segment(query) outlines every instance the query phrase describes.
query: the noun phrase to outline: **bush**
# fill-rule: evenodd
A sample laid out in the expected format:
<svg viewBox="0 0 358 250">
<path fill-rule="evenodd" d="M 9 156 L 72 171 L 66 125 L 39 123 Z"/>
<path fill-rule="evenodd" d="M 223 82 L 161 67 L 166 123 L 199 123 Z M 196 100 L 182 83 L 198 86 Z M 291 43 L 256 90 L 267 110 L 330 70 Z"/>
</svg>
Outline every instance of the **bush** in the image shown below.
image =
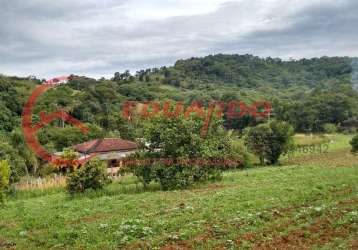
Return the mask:
<svg viewBox="0 0 358 250">
<path fill-rule="evenodd" d="M 222 177 L 222 169 L 219 168 L 219 166 L 214 166 L 210 165 L 206 166 L 192 164 L 178 163 L 174 163 L 169 165 L 158 160 L 158 161 L 151 163 L 134 165 L 130 166 L 131 170 L 128 170 L 136 176 L 146 189 L 151 182 L 158 182 L 160 185 L 162 190 L 167 190 L 182 189 L 187 187 L 191 185 L 195 182 L 210 180 L 220 180 Z"/>
<path fill-rule="evenodd" d="M 57 171 L 56 167 L 51 164 L 45 164 L 41 166 L 38 171 L 38 174 L 40 177 L 44 177 L 49 176 L 57 172 Z"/>
<path fill-rule="evenodd" d="M 237 140 L 232 140 L 230 148 L 230 156 L 227 158 L 234 159 L 235 159 L 237 163 L 236 168 L 244 168 L 252 166 L 252 162 L 253 162 L 255 156 L 249 152 L 248 153 L 248 149 L 243 145 L 243 143 Z"/>
<path fill-rule="evenodd" d="M 245 133 L 245 143 L 250 150 L 259 157 L 261 165 L 264 165 L 266 161 L 271 164 L 277 163 L 279 158 L 281 154 L 286 152 L 289 148 L 292 143 L 292 137 L 294 133 L 292 126 L 285 122 L 275 121 L 265 124 L 261 124 L 255 127 L 248 129 Z"/>
<path fill-rule="evenodd" d="M 108 176 L 106 167 L 104 163 L 97 159 L 93 159 L 87 163 L 79 168 L 69 175 L 67 183 L 67 189 L 69 193 L 76 193 L 83 192 L 88 189 L 92 189 L 96 190 L 101 189 L 110 182 Z"/>
<path fill-rule="evenodd" d="M 10 183 L 14 183 L 20 180 L 20 177 L 27 175 L 28 173 L 26 165 L 25 159 L 19 156 L 19 154 L 15 148 L 11 145 L 10 144 L 3 141 L 2 142 L 3 137 L 0 140 L 0 159 L 8 159 L 9 162 L 11 162 L 10 171 L 10 175 L 9 180 L 10 178 Z"/>
<path fill-rule="evenodd" d="M 329 123 L 327 123 L 323 125 L 323 128 L 326 133 L 331 134 L 336 133 L 337 131 L 337 126 L 335 124 Z"/>
<path fill-rule="evenodd" d="M 169 190 L 185 188 L 189 186 L 193 183 L 193 172 L 191 168 L 190 167 L 186 167 L 180 164 L 170 165 L 172 166 L 167 166 L 164 164 L 155 164 L 153 168 L 153 170 L 155 174 L 155 178 L 160 184 L 162 189 L 165 190 Z"/>
<path fill-rule="evenodd" d="M 9 184 L 10 172 L 10 168 L 9 164 L 7 160 L 1 160 L 0 163 L 0 204 L 2 204 L 5 200 L 5 191 Z"/>
<path fill-rule="evenodd" d="M 358 151 L 358 133 L 357 135 L 353 137 L 354 138 L 350 141 L 351 147 L 352 145 L 352 150 L 350 150 L 354 153 L 357 153 Z"/>
<path fill-rule="evenodd" d="M 158 116 L 151 119 L 144 123 L 144 139 L 148 146 L 143 151 L 129 157 L 129 161 L 131 159 L 138 160 L 137 164 L 125 164 L 127 171 L 133 173 L 143 184 L 145 189 L 151 181 L 158 182 L 163 190 L 178 189 L 187 187 L 196 182 L 208 180 L 217 180 L 221 178 L 223 169 L 247 166 L 248 155 L 240 145 L 233 145 L 231 135 L 224 130 L 222 120 L 212 117 L 205 137 L 201 136 L 204 120 L 196 116 L 186 117 L 182 116 L 174 117 Z M 233 163 L 225 162 L 230 159 Z"/>
</svg>

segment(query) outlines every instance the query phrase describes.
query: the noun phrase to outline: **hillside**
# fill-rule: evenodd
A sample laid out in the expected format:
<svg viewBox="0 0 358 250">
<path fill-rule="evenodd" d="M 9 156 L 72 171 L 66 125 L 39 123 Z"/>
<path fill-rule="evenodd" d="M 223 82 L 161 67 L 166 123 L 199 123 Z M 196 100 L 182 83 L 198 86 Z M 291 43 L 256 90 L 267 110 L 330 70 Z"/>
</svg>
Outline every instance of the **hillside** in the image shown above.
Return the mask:
<svg viewBox="0 0 358 250">
<path fill-rule="evenodd" d="M 131 77 L 125 73 L 116 75 L 112 80 L 126 84 L 125 83 L 129 82 L 137 84 L 146 83 L 150 85 L 168 85 L 179 89 L 186 94 L 190 93 L 195 96 L 203 99 L 214 98 L 219 99 L 238 98 L 243 99 L 259 97 L 277 96 L 278 95 L 283 98 L 292 97 L 294 94 L 301 93 L 317 88 L 323 89 L 330 88 L 345 84 L 352 85 L 352 78 L 354 67 L 354 58 L 342 57 L 327 57 L 286 61 L 276 58 L 261 58 L 250 55 L 215 55 L 202 58 L 194 58 L 177 61 L 174 66 L 141 70 L 137 72 L 135 78 Z M 167 87 L 161 89 L 172 94 Z"/>
<path fill-rule="evenodd" d="M 329 103 L 324 105 L 337 105 L 338 101 L 348 113 L 345 117 L 332 117 L 321 122 L 341 124 L 345 121 L 355 117 L 358 109 L 357 92 L 352 91 L 353 87 L 352 78 L 355 79 L 357 74 L 354 70 L 353 58 L 343 57 L 327 57 L 286 61 L 270 58 L 261 58 L 250 55 L 217 55 L 201 58 L 194 58 L 177 61 L 174 66 L 141 70 L 132 75 L 127 71 L 122 73 L 116 72 L 111 80 L 103 79 L 97 80 L 85 77 L 77 77 L 66 86 L 62 86 L 46 94 L 47 102 L 52 103 L 41 109 L 50 110 L 58 106 L 70 106 L 70 112 L 77 118 L 101 125 L 97 119 L 105 112 L 118 111 L 122 102 L 128 100 L 144 101 L 169 99 L 174 100 L 181 100 L 188 104 L 195 100 L 205 102 L 216 100 L 221 100 L 225 101 L 238 100 L 249 102 L 260 100 L 277 101 L 285 101 L 276 104 L 276 110 L 281 111 L 276 113 L 279 119 L 289 119 L 282 109 L 293 106 L 297 109 L 296 105 L 311 106 L 323 106 L 322 102 L 313 104 L 321 95 L 339 94 L 337 102 Z M 31 90 L 42 81 L 35 79 L 29 80 L 23 78 L 0 76 L 0 106 L 2 111 L 0 117 L 1 125 L 0 130 L 10 131 L 18 124 L 18 120 L 25 97 L 30 95 Z M 299 124 L 295 127 L 300 130 L 321 130 L 320 125 L 310 128 L 304 128 Z M 93 117 L 95 113 L 98 117 Z"/>
<path fill-rule="evenodd" d="M 38 137 L 42 145 L 52 152 L 60 151 L 64 148 L 91 139 L 105 137 L 121 137 L 127 139 L 141 138 L 141 122 L 129 122 L 121 116 L 121 106 L 125 100 L 135 101 L 164 100 L 184 101 L 187 106 L 194 100 L 206 104 L 211 101 L 221 100 L 227 102 L 234 100 L 244 101 L 248 103 L 263 100 L 271 102 L 274 110 L 271 117 L 288 122 L 299 132 L 324 132 L 327 123 L 343 132 L 354 132 L 358 127 L 358 93 L 354 91 L 351 79 L 353 74 L 352 58 L 344 57 L 328 57 L 290 61 L 268 58 L 264 59 L 248 55 L 217 55 L 177 61 L 174 66 L 142 70 L 133 75 L 127 71 L 123 73 L 115 73 L 113 78 L 96 80 L 86 77 L 76 77 L 67 84 L 50 89 L 39 99 L 35 109 L 34 119 L 38 121 L 38 115 L 41 110 L 50 113 L 63 108 L 71 115 L 89 126 L 91 132 L 85 135 L 75 127 L 55 121 L 39 131 Z M 41 80 L 34 78 L 29 79 L 16 77 L 0 76 L 0 157 L 10 156 L 19 171 L 36 171 L 38 164 L 35 158 L 25 145 L 20 127 L 22 108 L 26 100 L 34 89 L 41 84 Z M 236 130 L 240 133 L 246 126 L 253 126 L 261 122 L 249 116 L 235 119 L 224 118 L 226 128 Z"/>
</svg>

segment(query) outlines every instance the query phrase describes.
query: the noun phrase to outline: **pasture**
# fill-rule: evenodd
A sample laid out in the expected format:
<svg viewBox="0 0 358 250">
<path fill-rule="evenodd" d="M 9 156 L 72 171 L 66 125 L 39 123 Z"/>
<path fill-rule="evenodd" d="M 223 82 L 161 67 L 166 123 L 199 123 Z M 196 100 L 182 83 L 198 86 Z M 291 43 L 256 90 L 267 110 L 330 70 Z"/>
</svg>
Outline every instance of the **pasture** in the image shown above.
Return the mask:
<svg viewBox="0 0 358 250">
<path fill-rule="evenodd" d="M 356 249 L 358 245 L 358 158 L 349 153 L 349 136 L 335 135 L 329 140 L 331 146 L 327 153 L 302 154 L 282 159 L 280 166 L 258 167 L 226 172 L 222 181 L 197 185 L 187 190 L 160 191 L 158 186 L 152 184 L 149 191 L 144 191 L 140 183 L 132 176 L 126 176 L 115 181 L 103 190 L 96 192 L 89 192 L 72 197 L 65 193 L 63 187 L 18 191 L 10 197 L 4 208 L 0 209 L 0 248 L 19 249 L 278 249 Z M 309 138 L 301 138 L 296 136 L 295 140 L 300 140 L 307 144 L 311 144 Z M 314 143 L 320 143 L 318 139 L 313 138 Z"/>
</svg>

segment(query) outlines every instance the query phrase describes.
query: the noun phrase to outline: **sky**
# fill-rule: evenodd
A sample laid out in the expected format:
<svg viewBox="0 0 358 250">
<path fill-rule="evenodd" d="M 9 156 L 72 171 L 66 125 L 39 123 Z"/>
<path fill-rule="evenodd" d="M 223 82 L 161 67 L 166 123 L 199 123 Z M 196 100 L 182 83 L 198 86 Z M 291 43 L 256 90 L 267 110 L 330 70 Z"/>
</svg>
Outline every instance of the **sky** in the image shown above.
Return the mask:
<svg viewBox="0 0 358 250">
<path fill-rule="evenodd" d="M 283 59 L 294 59 L 327 56 L 358 56 L 358 1 L 354 0 L 101 0 L 59 0 L 55 1 L 41 0 L 0 0 L 0 74 L 26 76 L 33 75 L 39 78 L 50 78 L 62 75 L 76 74 L 99 78 L 103 76 L 109 78 L 116 72 L 128 69 L 132 72 L 142 69 L 174 64 L 176 60 L 221 53 L 230 54 L 251 54 L 262 57 L 279 57 Z"/>
</svg>

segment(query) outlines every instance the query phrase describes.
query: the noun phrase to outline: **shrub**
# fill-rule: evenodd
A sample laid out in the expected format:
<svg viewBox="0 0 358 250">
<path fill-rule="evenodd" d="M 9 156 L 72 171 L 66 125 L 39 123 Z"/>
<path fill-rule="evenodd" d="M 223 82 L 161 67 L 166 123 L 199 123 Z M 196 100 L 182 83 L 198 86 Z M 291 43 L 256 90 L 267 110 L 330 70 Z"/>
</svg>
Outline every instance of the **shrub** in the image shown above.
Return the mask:
<svg viewBox="0 0 358 250">
<path fill-rule="evenodd" d="M 245 143 L 250 150 L 259 157 L 261 165 L 264 165 L 266 160 L 271 164 L 277 163 L 279 158 L 282 153 L 286 152 L 292 143 L 292 137 L 294 133 L 292 126 L 285 122 L 275 121 L 265 124 L 261 124 L 255 127 L 248 129 L 245 133 Z"/>
<path fill-rule="evenodd" d="M 144 151 L 131 156 L 130 159 L 134 159 L 138 160 L 139 164 L 125 164 L 127 171 L 133 173 L 143 184 L 145 189 L 151 181 L 158 182 L 163 190 L 175 189 L 188 187 L 195 182 L 210 180 L 219 180 L 222 176 L 222 171 L 225 169 L 245 166 L 248 158 L 243 149 L 237 145 L 233 145 L 230 135 L 223 129 L 222 120 L 212 117 L 205 137 L 201 136 L 204 120 L 196 116 L 186 117 L 182 116 L 174 117 L 159 116 L 151 119 L 144 123 L 144 139 L 147 145 Z M 228 164 L 224 161 L 228 159 L 233 161 L 237 160 L 236 164 Z"/>
<path fill-rule="evenodd" d="M 69 175 L 67 183 L 67 189 L 69 193 L 76 193 L 83 192 L 88 189 L 92 189 L 96 190 L 101 189 L 110 182 L 107 172 L 106 167 L 104 163 L 97 159 L 93 159 L 87 163 L 79 168 Z"/>
<path fill-rule="evenodd" d="M 41 166 L 38 171 L 38 175 L 41 177 L 44 177 L 49 176 L 57 172 L 56 169 L 57 171 L 56 167 L 51 164 L 45 164 Z"/>
<path fill-rule="evenodd" d="M 353 137 L 354 138 L 350 141 L 351 147 L 352 145 L 352 150 L 350 150 L 354 153 L 357 153 L 358 151 L 358 133 L 357 135 Z"/>
<path fill-rule="evenodd" d="M 193 172 L 191 168 L 190 167 L 186 167 L 180 164 L 177 164 L 168 166 L 164 164 L 163 164 L 158 163 L 153 166 L 153 170 L 155 175 L 155 179 L 160 183 L 162 189 L 165 190 L 181 189 L 190 186 L 193 182 Z"/>
<path fill-rule="evenodd" d="M 0 142 L 0 159 L 8 159 L 9 162 L 11 162 L 10 169 L 10 175 L 9 179 L 11 184 L 20 180 L 20 177 L 24 176 L 28 174 L 28 169 L 27 171 L 26 163 L 24 158 L 20 157 L 18 153 L 14 147 L 8 143 L 4 142 L 1 137 Z"/>
<path fill-rule="evenodd" d="M 254 155 L 247 151 L 249 150 L 244 146 L 242 142 L 237 140 L 233 140 L 231 141 L 230 150 L 230 156 L 227 158 L 234 159 L 235 159 L 237 163 L 236 168 L 243 168 L 252 166 L 253 158 L 254 160 Z"/>
<path fill-rule="evenodd" d="M 327 123 L 323 125 L 323 128 L 326 133 L 331 134 L 336 133 L 337 131 L 337 126 L 335 124 L 329 123 Z"/>
<path fill-rule="evenodd" d="M 61 158 L 59 161 L 54 163 L 52 167 L 59 170 L 63 172 L 72 172 L 78 167 L 75 163 L 74 161 L 79 158 L 79 154 L 71 148 L 65 148 L 62 153 Z"/>
<path fill-rule="evenodd" d="M 151 166 L 146 164 L 144 164 L 133 168 L 133 173 L 139 180 L 143 185 L 145 189 L 147 188 L 151 181 L 153 181 L 155 176 L 154 177 L 154 172 Z"/>
<path fill-rule="evenodd" d="M 9 184 L 10 172 L 10 168 L 9 164 L 7 160 L 1 160 L 0 163 L 0 204 L 2 204 L 5 200 L 5 191 Z"/>
<path fill-rule="evenodd" d="M 176 159 L 166 159 L 155 157 L 152 155 L 145 159 L 146 154 L 136 153 L 128 158 L 123 169 L 124 172 L 133 173 L 143 185 L 145 190 L 151 182 L 156 182 L 160 184 L 162 190 L 184 189 L 196 182 L 205 181 L 213 181 L 222 179 L 222 173 L 224 169 L 228 168 L 228 166 L 232 168 L 231 164 L 220 160 L 214 161 L 201 159 L 195 160 L 186 158 Z M 241 159 L 239 159 L 239 163 L 234 163 L 235 167 L 241 166 Z"/>
</svg>

